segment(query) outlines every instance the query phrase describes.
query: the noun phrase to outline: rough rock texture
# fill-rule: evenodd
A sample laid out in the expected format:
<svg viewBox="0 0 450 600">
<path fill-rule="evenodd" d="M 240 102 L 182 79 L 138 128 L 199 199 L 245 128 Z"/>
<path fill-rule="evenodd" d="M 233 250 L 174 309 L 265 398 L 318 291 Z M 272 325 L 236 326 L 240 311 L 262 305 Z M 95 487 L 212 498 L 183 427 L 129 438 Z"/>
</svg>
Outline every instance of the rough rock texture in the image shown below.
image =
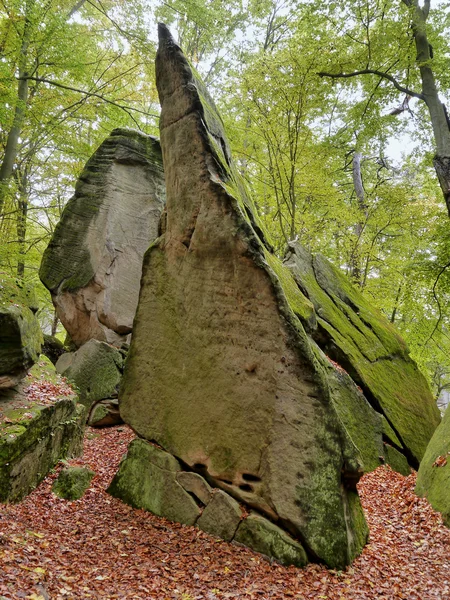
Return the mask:
<svg viewBox="0 0 450 600">
<path fill-rule="evenodd" d="M 426 497 L 434 509 L 441 513 L 445 524 L 450 528 L 450 409 L 447 408 L 443 420 L 436 430 L 428 446 L 418 471 L 416 489 L 416 493 L 420 496 Z"/>
<path fill-rule="evenodd" d="M 81 498 L 89 487 L 91 481 L 95 475 L 95 472 L 85 467 L 69 467 L 62 470 L 52 486 L 52 490 L 55 495 L 63 499 L 72 500 L 77 500 Z"/>
<path fill-rule="evenodd" d="M 219 116 L 210 97 L 164 26 L 160 26 L 160 45 L 157 58 L 157 84 L 162 106 L 160 123 L 167 196 L 167 222 L 165 231 L 145 255 L 140 300 L 119 401 L 122 416 L 142 438 L 153 440 L 208 481 L 268 517 L 302 543 L 310 558 L 335 566 L 347 565 L 361 550 L 368 534 L 358 498 L 353 490 L 362 472 L 357 450 L 345 431 L 335 410 L 326 381 L 324 359 L 314 353 L 299 317 L 312 328 L 315 321 L 314 308 L 301 292 L 290 273 L 273 254 L 253 208 L 252 201 L 234 165 Z"/>
<path fill-rule="evenodd" d="M 244 545 L 262 554 L 275 559 L 283 564 L 288 565 L 292 564 L 299 567 L 305 566 L 308 562 L 308 558 L 302 546 L 288 535 L 279 527 L 266 519 L 257 513 L 252 512 L 246 519 L 242 520 L 234 537 L 234 541 Z"/>
<path fill-rule="evenodd" d="M 211 499 L 212 489 L 202 477 L 196 473 L 192 472 L 181 471 L 177 475 L 177 480 L 187 492 L 191 493 L 202 505 L 207 505 Z"/>
<path fill-rule="evenodd" d="M 56 370 L 75 385 L 79 393 L 79 402 L 90 409 L 97 401 L 117 397 L 118 389 L 122 375 L 124 358 L 123 353 L 107 343 L 92 339 L 75 352 L 62 355 L 56 364 Z"/>
<path fill-rule="evenodd" d="M 385 440 L 404 454 L 412 466 L 417 468 L 429 441 L 440 420 L 439 412 L 425 379 L 410 356 L 405 343 L 397 331 L 362 295 L 339 270 L 320 254 L 313 256 L 297 243 L 291 243 L 285 262 L 290 269 L 299 287 L 312 303 L 316 312 L 317 327 L 312 333 L 313 338 L 327 355 L 342 366 L 362 389 L 365 396 L 375 410 L 386 419 L 389 428 L 383 427 Z"/>
<path fill-rule="evenodd" d="M 77 347 L 93 338 L 120 346 L 130 333 L 137 304 L 143 256 L 149 245 L 157 236 L 159 220 L 164 203 L 164 180 L 159 143 L 157 139 L 132 130 L 116 129 L 102 144 L 88 162 L 76 185 L 75 194 L 68 203 L 43 258 L 40 271 L 41 280 L 50 291 L 60 319 Z"/>
<path fill-rule="evenodd" d="M 210 501 L 206 506 L 197 521 L 197 526 L 204 531 L 216 537 L 229 541 L 233 539 L 242 517 L 242 512 L 237 501 L 221 490 L 216 489 L 213 493 Z"/>
<path fill-rule="evenodd" d="M 33 368 L 26 383 L 20 384 L 17 390 L 3 390 L 0 394 L 0 502 L 16 502 L 20 500 L 42 481 L 49 471 L 60 459 L 79 454 L 82 449 L 84 426 L 86 416 L 84 407 L 76 402 L 76 396 L 70 393 L 65 397 L 53 397 L 57 377 L 52 366 L 41 360 Z M 40 390 L 49 385 L 51 401 L 47 400 Z M 30 393 L 25 385 L 39 385 L 38 391 Z"/>
<path fill-rule="evenodd" d="M 118 471 L 108 489 L 108 493 L 135 507 L 146 509 L 157 515 L 171 520 L 193 526 L 201 512 L 194 499 L 177 481 L 177 473 L 182 470 L 179 462 L 170 454 L 143 440 L 137 439 L 131 442 L 127 454 L 122 461 Z"/>
<path fill-rule="evenodd" d="M 31 290 L 20 284 L 4 273 L 0 273 L 0 388 L 7 388 L 15 386 L 26 374 L 29 368 L 38 360 L 43 340 L 38 320 L 35 315 L 37 308 Z"/>
</svg>

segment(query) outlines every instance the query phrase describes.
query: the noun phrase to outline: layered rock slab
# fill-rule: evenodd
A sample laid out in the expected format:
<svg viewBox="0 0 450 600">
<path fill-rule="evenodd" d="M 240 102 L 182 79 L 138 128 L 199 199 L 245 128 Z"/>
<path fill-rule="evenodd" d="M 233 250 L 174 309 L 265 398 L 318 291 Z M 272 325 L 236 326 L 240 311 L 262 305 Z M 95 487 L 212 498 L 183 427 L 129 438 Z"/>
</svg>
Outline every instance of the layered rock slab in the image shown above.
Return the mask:
<svg viewBox="0 0 450 600">
<path fill-rule="evenodd" d="M 418 471 L 416 488 L 415 491 L 420 496 L 426 497 L 435 510 L 439 511 L 442 515 L 445 524 L 450 528 L 450 411 L 448 407 L 442 421 L 436 430 L 428 446 Z"/>
<path fill-rule="evenodd" d="M 76 185 L 75 193 L 66 206 L 41 263 L 40 278 L 51 293 L 59 318 L 78 348 L 92 338 L 119 346 L 130 334 L 138 300 L 143 254 L 158 234 L 158 226 L 165 199 L 164 180 L 159 142 L 156 138 L 129 129 L 116 129 L 101 145 L 88 162 Z"/>
<path fill-rule="evenodd" d="M 311 558 L 338 567 L 349 563 L 361 550 L 368 533 L 358 498 L 355 503 L 353 490 L 361 474 L 359 456 L 333 408 L 322 359 L 314 354 L 299 316 L 314 326 L 314 308 L 300 291 L 290 273 L 273 254 L 254 210 L 252 200 L 234 166 L 222 123 L 212 100 L 164 26 L 160 26 L 160 43 L 157 59 L 157 84 L 162 106 L 160 125 L 167 194 L 167 223 L 165 232 L 145 255 L 140 300 L 119 400 L 122 417 L 142 437 L 154 441 L 210 483 L 263 514 L 300 542 Z"/>
<path fill-rule="evenodd" d="M 33 368 L 26 380 L 13 390 L 4 390 L 0 392 L 0 502 L 18 502 L 39 484 L 60 459 L 74 456 L 81 453 L 86 416 L 84 406 L 78 404 L 74 393 L 64 385 L 64 394 L 60 395 L 58 387 L 59 381 L 51 365 L 41 360 Z"/>
<path fill-rule="evenodd" d="M 39 323 L 35 315 L 37 307 L 31 290 L 4 273 L 0 273 L 0 389 L 13 387 L 23 379 L 29 370 L 38 360 L 43 340 Z"/>
<path fill-rule="evenodd" d="M 312 255 L 298 243 L 291 243 L 284 264 L 289 267 L 299 287 L 312 303 L 316 313 L 316 326 L 311 334 L 323 351 L 346 370 L 351 377 L 359 386 L 375 412 L 386 420 L 383 426 L 383 439 L 393 448 L 404 455 L 412 467 L 417 468 L 433 433 L 440 421 L 440 414 L 427 383 L 414 361 L 410 358 L 406 344 L 394 326 L 378 311 L 372 307 L 364 297 L 339 270 L 320 254 Z M 393 452 L 385 447 L 386 460 L 395 456 Z"/>
</svg>

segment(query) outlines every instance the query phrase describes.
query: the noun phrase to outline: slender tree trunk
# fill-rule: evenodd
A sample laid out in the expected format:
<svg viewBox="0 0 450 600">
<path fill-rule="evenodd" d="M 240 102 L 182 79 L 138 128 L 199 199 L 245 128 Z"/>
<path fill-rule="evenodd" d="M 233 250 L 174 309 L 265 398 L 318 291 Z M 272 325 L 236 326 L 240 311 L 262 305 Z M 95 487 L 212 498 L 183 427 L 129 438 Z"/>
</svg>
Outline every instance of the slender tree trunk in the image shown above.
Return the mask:
<svg viewBox="0 0 450 600">
<path fill-rule="evenodd" d="M 8 185 L 12 175 L 17 156 L 19 139 L 25 120 L 28 97 L 28 74 L 27 70 L 28 54 L 32 24 L 32 12 L 35 4 L 35 0 L 27 0 L 25 10 L 24 25 L 19 59 L 18 70 L 19 75 L 17 93 L 17 98 L 12 126 L 8 134 L 6 143 L 5 152 L 0 168 L 0 215 L 2 214 L 7 192 Z"/>
<path fill-rule="evenodd" d="M 352 171 L 354 188 L 358 205 L 358 219 L 354 226 L 354 232 L 356 239 L 355 245 L 350 260 L 350 268 L 351 276 L 355 283 L 362 287 L 361 264 L 360 250 L 359 246 L 364 227 L 364 222 L 367 215 L 367 207 L 365 201 L 365 194 L 362 180 L 361 169 L 361 162 L 362 156 L 360 152 L 355 152 L 352 162 Z"/>
<path fill-rule="evenodd" d="M 27 172 L 20 178 L 19 185 L 18 213 L 17 218 L 17 226 L 18 252 L 17 275 L 18 278 L 23 279 L 25 272 L 26 241 L 27 225 L 28 201 L 28 173 Z"/>
<path fill-rule="evenodd" d="M 56 336 L 58 324 L 59 324 L 59 319 L 55 308 L 53 319 L 52 321 L 51 334 L 52 336 Z"/>
<path fill-rule="evenodd" d="M 430 6 L 430 0 L 425 0 L 423 8 L 419 6 L 418 0 L 401 0 L 408 6 L 413 8 L 412 27 L 416 50 L 416 58 L 420 72 L 422 84 L 422 93 L 430 115 L 436 147 L 436 153 L 434 159 L 434 166 L 448 210 L 450 215 L 450 131 L 445 108 L 439 98 L 433 71 L 431 64 L 430 47 L 427 35 L 426 24 Z"/>
</svg>

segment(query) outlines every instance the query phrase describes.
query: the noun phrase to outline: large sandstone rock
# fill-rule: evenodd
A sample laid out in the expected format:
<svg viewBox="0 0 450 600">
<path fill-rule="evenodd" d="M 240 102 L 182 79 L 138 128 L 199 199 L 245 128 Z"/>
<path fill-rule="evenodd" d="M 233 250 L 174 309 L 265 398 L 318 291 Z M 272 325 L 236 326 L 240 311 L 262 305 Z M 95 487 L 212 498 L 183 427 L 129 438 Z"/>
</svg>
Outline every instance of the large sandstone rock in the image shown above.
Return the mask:
<svg viewBox="0 0 450 600">
<path fill-rule="evenodd" d="M 119 400 L 122 417 L 142 437 L 154 441 L 210 483 L 268 517 L 300 543 L 312 560 L 321 560 L 334 567 L 348 564 L 361 550 L 368 534 L 355 486 L 361 474 L 359 456 L 335 410 L 326 380 L 325 358 L 314 352 L 300 319 L 311 329 L 315 324 L 314 308 L 300 291 L 291 274 L 272 253 L 243 182 L 234 166 L 221 120 L 207 92 L 164 26 L 160 26 L 160 44 L 157 60 L 157 84 L 162 106 L 160 125 L 167 193 L 167 223 L 165 233 L 153 244 L 145 256 L 140 300 Z"/>
<path fill-rule="evenodd" d="M 406 344 L 393 326 L 364 297 L 339 270 L 320 254 L 313 256 L 297 243 L 291 243 L 285 262 L 290 269 L 298 285 L 315 307 L 317 324 L 312 336 L 327 355 L 342 366 L 359 386 L 374 410 L 385 418 L 389 428 L 383 427 L 383 436 L 390 446 L 405 455 L 412 467 L 417 468 L 429 441 L 440 420 L 440 414 L 426 381 L 414 361 L 410 358 Z M 359 420 L 361 427 L 367 429 L 369 419 L 363 425 L 356 411 L 352 410 L 354 424 Z M 387 461 L 395 455 L 389 448 L 385 453 Z M 351 437 L 363 451 L 355 436 Z M 365 401 L 361 398 L 360 408 Z"/>
<path fill-rule="evenodd" d="M 426 497 L 435 510 L 439 511 L 442 515 L 445 524 L 450 528 L 450 409 L 447 408 L 443 420 L 436 430 L 428 446 L 418 471 L 416 488 L 415 490 L 418 495 Z"/>
<path fill-rule="evenodd" d="M 35 315 L 37 307 L 30 289 L 20 284 L 4 273 L 0 273 L 0 389 L 13 387 L 25 376 L 29 369 L 38 359 L 43 339 L 38 320 Z"/>
<path fill-rule="evenodd" d="M 116 129 L 102 144 L 88 162 L 76 185 L 75 194 L 68 203 L 43 258 L 40 271 L 41 280 L 50 291 L 60 319 L 73 341 L 79 347 L 91 338 L 119 345 L 130 334 L 138 299 L 143 255 L 158 233 L 158 226 L 165 199 L 161 154 L 157 139 L 132 130 Z"/>
</svg>

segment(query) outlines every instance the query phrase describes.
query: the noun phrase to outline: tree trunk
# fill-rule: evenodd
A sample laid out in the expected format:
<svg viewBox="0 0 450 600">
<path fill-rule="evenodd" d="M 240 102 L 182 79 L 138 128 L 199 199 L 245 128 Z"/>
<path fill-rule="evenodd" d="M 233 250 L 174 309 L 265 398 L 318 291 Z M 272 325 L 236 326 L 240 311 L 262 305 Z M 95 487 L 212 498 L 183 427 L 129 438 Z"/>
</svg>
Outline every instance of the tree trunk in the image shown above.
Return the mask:
<svg viewBox="0 0 450 600">
<path fill-rule="evenodd" d="M 12 126 L 8 134 L 6 143 L 5 152 L 0 168 L 0 215 L 2 214 L 7 192 L 8 184 L 11 178 L 16 160 L 18 149 L 19 136 L 22 130 L 25 118 L 28 98 L 28 83 L 27 74 L 28 51 L 29 47 L 32 23 L 31 15 L 36 0 L 27 0 L 25 10 L 24 25 L 19 59 L 18 70 L 19 80 L 18 78 L 17 99 Z"/>
<path fill-rule="evenodd" d="M 416 59 L 419 67 L 422 84 L 422 93 L 430 115 L 436 148 L 436 154 L 434 158 L 434 166 L 445 201 L 450 215 L 450 132 L 445 109 L 439 98 L 434 75 L 431 65 L 430 47 L 426 30 L 426 23 L 430 6 L 430 0 L 425 0 L 423 8 L 419 6 L 418 0 L 401 0 L 408 6 L 413 7 L 412 27 L 416 49 Z"/>
<path fill-rule="evenodd" d="M 356 239 L 355 245 L 350 260 L 350 271 L 353 281 L 361 287 L 362 286 L 361 275 L 361 261 L 359 249 L 359 244 L 364 228 L 364 217 L 367 217 L 367 207 L 365 203 L 365 194 L 362 180 L 361 169 L 361 162 L 362 156 L 360 152 L 355 152 L 352 162 L 352 172 L 354 188 L 357 200 L 359 212 L 358 219 L 354 226 L 354 232 Z"/>
<path fill-rule="evenodd" d="M 18 205 L 17 226 L 18 252 L 17 276 L 20 280 L 24 278 L 25 270 L 26 240 L 27 224 L 28 202 L 28 192 L 27 188 L 28 180 L 28 174 L 26 171 L 25 174 L 20 177 L 19 184 L 19 194 Z"/>
</svg>

